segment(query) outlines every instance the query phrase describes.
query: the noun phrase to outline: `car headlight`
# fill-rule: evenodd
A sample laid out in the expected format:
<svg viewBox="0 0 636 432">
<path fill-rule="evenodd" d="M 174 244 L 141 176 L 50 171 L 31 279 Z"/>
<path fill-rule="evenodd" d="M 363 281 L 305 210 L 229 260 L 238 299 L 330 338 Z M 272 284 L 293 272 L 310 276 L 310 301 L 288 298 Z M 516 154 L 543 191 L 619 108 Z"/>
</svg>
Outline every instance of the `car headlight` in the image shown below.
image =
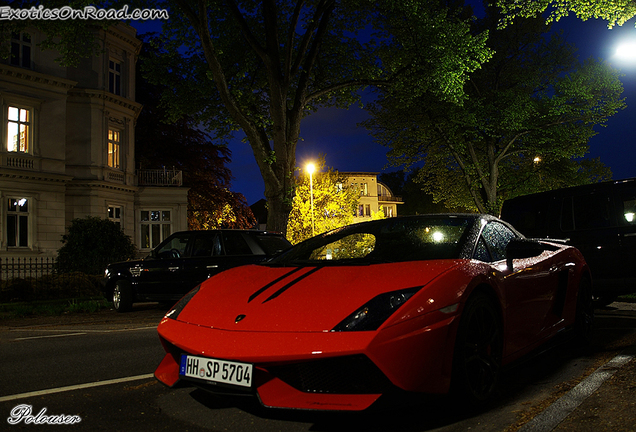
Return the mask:
<svg viewBox="0 0 636 432">
<path fill-rule="evenodd" d="M 170 311 L 166 313 L 165 318 L 177 319 L 177 318 L 191 299 L 196 295 L 199 290 L 201 285 L 199 284 L 178 301 L 174 307 Z"/>
<path fill-rule="evenodd" d="M 401 306 L 418 291 L 423 287 L 414 287 L 407 289 L 381 294 L 375 297 L 361 307 L 331 330 L 334 331 L 371 331 L 375 330 L 383 323 Z"/>
</svg>

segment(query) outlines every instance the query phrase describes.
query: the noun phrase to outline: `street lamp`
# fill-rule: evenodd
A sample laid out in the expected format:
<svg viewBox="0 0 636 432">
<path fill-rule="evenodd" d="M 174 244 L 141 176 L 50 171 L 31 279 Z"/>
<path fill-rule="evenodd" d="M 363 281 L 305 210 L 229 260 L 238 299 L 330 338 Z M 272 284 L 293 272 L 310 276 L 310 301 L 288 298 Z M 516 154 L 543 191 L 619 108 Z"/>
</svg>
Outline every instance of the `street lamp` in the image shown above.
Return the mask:
<svg viewBox="0 0 636 432">
<path fill-rule="evenodd" d="M 314 214 L 313 191 L 313 172 L 315 171 L 315 167 L 313 163 L 310 163 L 306 165 L 306 170 L 309 174 L 310 178 L 310 201 L 311 209 L 312 231 L 312 237 L 315 236 L 315 225 Z"/>
</svg>

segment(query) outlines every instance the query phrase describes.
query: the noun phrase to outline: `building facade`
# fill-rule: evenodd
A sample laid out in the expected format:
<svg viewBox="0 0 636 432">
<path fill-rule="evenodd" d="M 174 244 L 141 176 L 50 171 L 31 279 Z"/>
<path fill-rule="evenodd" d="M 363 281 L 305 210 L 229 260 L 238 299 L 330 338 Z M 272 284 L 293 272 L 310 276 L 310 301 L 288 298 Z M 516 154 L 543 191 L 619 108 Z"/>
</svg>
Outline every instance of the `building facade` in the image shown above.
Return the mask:
<svg viewBox="0 0 636 432">
<path fill-rule="evenodd" d="M 56 62 L 57 52 L 37 48 L 44 35 L 34 30 L 11 35 L 11 58 L 0 61 L 0 239 L 0 256 L 24 257 L 41 255 L 54 256 L 61 245 L 62 236 L 72 219 L 93 216 L 109 219 L 119 224 L 124 232 L 131 237 L 141 253 L 148 251 L 173 231 L 187 229 L 187 189 L 180 186 L 181 172 L 140 172 L 135 170 L 135 121 L 143 106 L 135 102 L 135 65 L 141 45 L 134 28 L 121 23 L 98 33 L 101 54 L 82 60 L 77 67 L 63 67 Z"/>
<path fill-rule="evenodd" d="M 397 217 L 398 213 L 398 206 L 403 204 L 402 199 L 393 195 L 392 191 L 384 184 L 377 180 L 378 173 L 358 172 L 339 172 L 339 174 L 347 180 L 341 187 L 350 187 L 359 191 L 359 196 L 358 207 L 354 221 L 359 222 L 366 220 L 371 220 L 373 214 L 381 210 L 384 212 L 385 217 Z"/>
</svg>

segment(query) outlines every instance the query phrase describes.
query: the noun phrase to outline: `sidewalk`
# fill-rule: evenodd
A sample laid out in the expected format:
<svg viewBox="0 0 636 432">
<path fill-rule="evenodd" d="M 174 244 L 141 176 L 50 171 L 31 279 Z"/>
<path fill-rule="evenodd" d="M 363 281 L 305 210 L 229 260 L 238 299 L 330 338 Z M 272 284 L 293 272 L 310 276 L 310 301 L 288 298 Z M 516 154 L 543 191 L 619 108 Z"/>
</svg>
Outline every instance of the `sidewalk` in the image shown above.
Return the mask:
<svg viewBox="0 0 636 432">
<path fill-rule="evenodd" d="M 601 366 L 567 393 L 520 428 L 518 432 L 587 432 L 620 431 L 631 432 L 636 431 L 636 331 L 628 340 L 629 345 L 623 348 L 620 353 Z M 636 311 L 636 303 L 620 303 L 620 310 Z M 633 316 L 634 324 L 636 329 L 636 320 Z"/>
</svg>

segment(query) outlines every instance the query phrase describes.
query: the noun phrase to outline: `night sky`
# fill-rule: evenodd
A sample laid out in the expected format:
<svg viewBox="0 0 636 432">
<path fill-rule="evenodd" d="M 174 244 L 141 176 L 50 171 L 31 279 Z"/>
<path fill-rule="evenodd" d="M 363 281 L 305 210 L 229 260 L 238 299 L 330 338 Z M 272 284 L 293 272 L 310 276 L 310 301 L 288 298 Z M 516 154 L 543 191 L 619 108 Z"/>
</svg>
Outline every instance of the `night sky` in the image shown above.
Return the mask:
<svg viewBox="0 0 636 432">
<path fill-rule="evenodd" d="M 605 22 L 600 20 L 590 20 L 583 22 L 572 16 L 561 20 L 554 28 L 564 28 L 567 40 L 576 46 L 581 60 L 591 57 L 606 60 L 623 73 L 622 79 L 627 108 L 609 119 L 606 127 L 597 127 L 598 134 L 590 140 L 589 157 L 598 157 L 612 169 L 614 179 L 636 177 L 636 151 L 632 134 L 636 121 L 636 49 L 632 61 L 618 58 L 615 54 L 619 44 L 630 41 L 636 45 L 636 30 L 633 19 L 623 26 L 608 30 Z M 301 125 L 301 135 L 303 139 L 297 146 L 297 163 L 299 167 L 323 153 L 326 157 L 327 166 L 342 171 L 391 172 L 401 168 L 389 166 L 386 155 L 388 149 L 376 143 L 363 127 L 357 125 L 368 117 L 364 110 L 355 106 L 345 110 L 332 108 L 319 110 L 305 119 Z M 249 145 L 241 142 L 242 135 L 238 135 L 230 144 L 233 161 L 229 164 L 233 177 L 231 190 L 242 193 L 250 205 L 264 197 L 264 185 Z M 134 25 L 140 34 L 149 30 L 147 25 Z"/>
</svg>

